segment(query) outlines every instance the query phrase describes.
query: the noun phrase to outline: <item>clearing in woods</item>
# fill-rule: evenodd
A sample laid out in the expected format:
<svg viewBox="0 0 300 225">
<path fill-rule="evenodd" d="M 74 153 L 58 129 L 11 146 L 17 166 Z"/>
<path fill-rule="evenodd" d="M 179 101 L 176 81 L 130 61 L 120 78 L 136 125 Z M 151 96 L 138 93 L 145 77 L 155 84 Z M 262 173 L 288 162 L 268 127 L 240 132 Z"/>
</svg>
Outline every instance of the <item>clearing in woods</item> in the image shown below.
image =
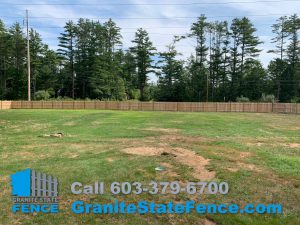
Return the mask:
<svg viewBox="0 0 300 225">
<path fill-rule="evenodd" d="M 220 224 L 224 225 L 245 224 L 292 224 L 299 224 L 300 174 L 300 115 L 260 114 L 216 113 L 133 112 L 81 110 L 75 111 L 53 110 L 9 110 L 0 112 L 0 143 L 1 165 L 0 175 L 1 201 L 0 224 L 142 224 Z M 242 205 L 246 203 L 283 203 L 284 214 L 279 216 L 261 215 L 178 215 L 157 216 L 121 215 L 106 216 L 86 215 L 75 215 L 71 213 L 70 205 L 77 197 L 70 193 L 70 184 L 75 181 L 90 184 L 100 180 L 109 183 L 116 181 L 177 181 L 181 183 L 199 180 L 227 181 L 230 187 L 229 195 L 221 195 L 189 196 L 184 194 L 152 196 L 145 194 L 140 195 L 114 196 L 107 194 L 103 196 L 82 196 L 78 198 L 90 202 L 110 202 L 114 199 L 135 202 L 142 200 L 169 202 L 167 201 L 182 202 L 190 198 L 203 203 L 236 203 Z M 11 191 L 9 175 L 24 168 L 33 168 L 42 172 L 57 176 L 60 182 L 60 210 L 64 212 L 57 215 L 24 215 L 11 213 Z M 155 171 L 158 165 L 167 169 L 161 172 Z"/>
</svg>

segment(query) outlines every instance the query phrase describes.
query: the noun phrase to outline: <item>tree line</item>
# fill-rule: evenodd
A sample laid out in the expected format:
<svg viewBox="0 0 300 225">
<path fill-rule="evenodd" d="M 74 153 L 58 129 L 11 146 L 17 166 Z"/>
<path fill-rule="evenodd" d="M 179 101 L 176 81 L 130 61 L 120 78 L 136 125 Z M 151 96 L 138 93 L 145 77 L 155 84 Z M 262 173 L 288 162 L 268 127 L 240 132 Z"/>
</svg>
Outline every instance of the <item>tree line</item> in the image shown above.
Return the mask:
<svg viewBox="0 0 300 225">
<path fill-rule="evenodd" d="M 159 101 L 267 101 L 300 102 L 300 43 L 299 39 L 300 21 L 299 15 L 281 16 L 272 27 L 274 36 L 270 42 L 274 44 L 274 49 L 268 52 L 278 55 L 269 64 L 266 69 L 258 59 L 262 51 L 259 47 L 262 42 L 256 34 L 257 30 L 249 18 L 236 18 L 231 21 L 208 21 L 205 15 L 201 15 L 191 26 L 189 34 L 182 36 L 174 36 L 164 52 L 158 52 L 145 29 L 141 28 L 137 30 L 131 47 L 125 50 L 122 45 L 121 28 L 111 19 L 104 23 L 87 19 L 80 19 L 75 23 L 71 21 L 67 22 L 63 31 L 59 36 L 59 47 L 57 51 L 51 50 L 42 40 L 41 36 L 32 28 L 29 33 L 30 39 L 31 73 L 31 91 L 35 100 L 54 98 L 88 99 L 111 100 L 125 100 L 138 99 L 142 101 L 154 100 Z M 0 19 L 0 99 L 27 99 L 27 86 L 26 37 L 19 22 L 8 28 Z M 193 54 L 183 61 L 181 53 L 177 51 L 176 45 L 184 39 L 193 39 L 196 44 Z M 158 78 L 158 83 L 152 83 L 149 79 L 150 74 L 155 74 Z"/>
</svg>

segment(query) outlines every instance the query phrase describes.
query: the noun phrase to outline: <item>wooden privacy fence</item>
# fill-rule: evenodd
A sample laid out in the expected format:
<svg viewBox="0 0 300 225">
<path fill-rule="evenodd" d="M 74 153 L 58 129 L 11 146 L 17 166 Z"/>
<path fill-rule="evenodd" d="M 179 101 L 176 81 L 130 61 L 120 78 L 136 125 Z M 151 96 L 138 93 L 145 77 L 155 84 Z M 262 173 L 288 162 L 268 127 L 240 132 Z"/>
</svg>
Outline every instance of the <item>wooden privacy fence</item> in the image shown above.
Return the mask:
<svg viewBox="0 0 300 225">
<path fill-rule="evenodd" d="M 300 114 L 300 104 L 290 103 L 230 103 L 232 102 L 224 103 L 210 103 L 188 102 L 134 102 L 102 101 L 30 101 L 32 102 L 24 101 L 0 101 L 0 109 L 88 109 L 111 110 L 121 110 L 144 111 L 168 111 L 191 112 L 242 112 L 265 113 L 287 113 Z"/>
</svg>

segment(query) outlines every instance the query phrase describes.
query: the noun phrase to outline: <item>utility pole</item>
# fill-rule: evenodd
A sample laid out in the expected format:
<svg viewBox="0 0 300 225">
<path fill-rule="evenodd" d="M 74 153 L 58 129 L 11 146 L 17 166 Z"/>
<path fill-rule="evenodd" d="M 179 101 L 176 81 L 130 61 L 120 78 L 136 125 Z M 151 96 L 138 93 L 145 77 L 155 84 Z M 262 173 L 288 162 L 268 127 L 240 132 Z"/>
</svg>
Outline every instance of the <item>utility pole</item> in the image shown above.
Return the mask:
<svg viewBox="0 0 300 225">
<path fill-rule="evenodd" d="M 30 68 L 31 70 L 30 65 L 30 50 L 29 33 L 29 25 L 28 10 L 26 10 L 26 18 L 27 34 L 27 61 L 28 77 L 28 101 L 31 101 L 31 73 Z"/>
</svg>

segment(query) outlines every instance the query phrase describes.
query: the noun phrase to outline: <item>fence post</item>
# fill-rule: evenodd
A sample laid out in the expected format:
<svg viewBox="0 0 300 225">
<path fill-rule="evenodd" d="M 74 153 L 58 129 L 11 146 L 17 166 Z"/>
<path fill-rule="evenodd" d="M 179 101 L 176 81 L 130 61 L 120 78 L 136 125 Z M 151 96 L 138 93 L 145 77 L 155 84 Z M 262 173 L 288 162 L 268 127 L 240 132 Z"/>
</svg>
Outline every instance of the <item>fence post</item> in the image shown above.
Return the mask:
<svg viewBox="0 0 300 225">
<path fill-rule="evenodd" d="M 2 110 L 2 101 L 0 101 L 1 105 L 0 103 L 0 110 Z"/>
<path fill-rule="evenodd" d="M 152 111 L 154 111 L 154 100 L 152 103 Z"/>
</svg>

